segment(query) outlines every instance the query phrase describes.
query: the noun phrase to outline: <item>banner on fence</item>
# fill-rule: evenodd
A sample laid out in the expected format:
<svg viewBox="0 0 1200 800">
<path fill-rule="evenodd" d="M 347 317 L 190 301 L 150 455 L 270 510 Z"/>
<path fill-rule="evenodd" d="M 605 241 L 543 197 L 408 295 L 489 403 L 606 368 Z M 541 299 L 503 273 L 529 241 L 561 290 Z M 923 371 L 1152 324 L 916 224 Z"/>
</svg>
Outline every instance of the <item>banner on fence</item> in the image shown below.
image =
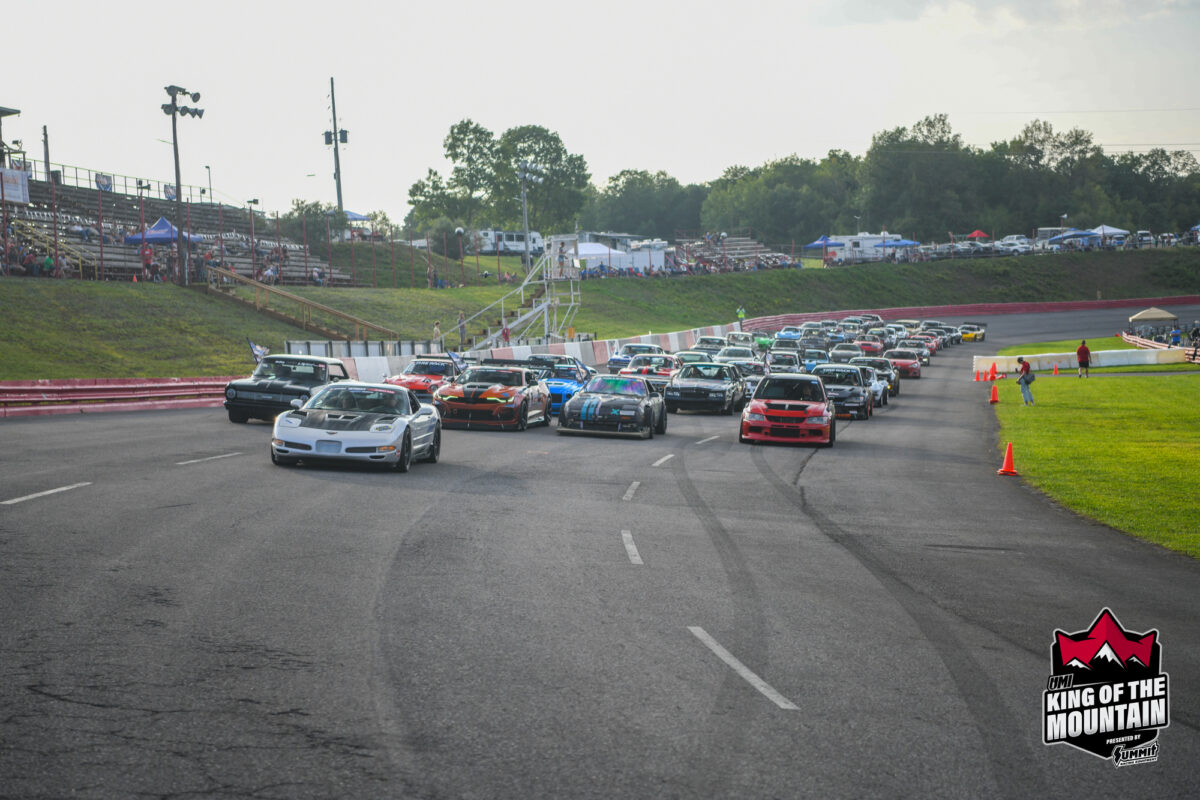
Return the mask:
<svg viewBox="0 0 1200 800">
<path fill-rule="evenodd" d="M 3 195 L 5 202 L 26 204 L 30 203 L 29 196 L 29 173 L 18 169 L 0 169 L 0 176 L 3 182 Z"/>
</svg>

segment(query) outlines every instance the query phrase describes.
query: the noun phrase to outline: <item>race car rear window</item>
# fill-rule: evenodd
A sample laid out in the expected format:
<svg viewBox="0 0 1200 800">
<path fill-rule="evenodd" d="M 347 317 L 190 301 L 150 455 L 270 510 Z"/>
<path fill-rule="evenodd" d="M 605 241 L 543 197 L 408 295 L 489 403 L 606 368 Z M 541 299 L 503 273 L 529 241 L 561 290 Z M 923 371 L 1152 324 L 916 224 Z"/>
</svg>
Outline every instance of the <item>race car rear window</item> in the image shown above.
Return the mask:
<svg viewBox="0 0 1200 800">
<path fill-rule="evenodd" d="M 428 374 L 445 375 L 449 370 L 449 364 L 446 362 L 428 361 L 413 361 L 406 367 L 405 372 L 411 374 Z"/>
<path fill-rule="evenodd" d="M 513 370 L 473 369 L 464 373 L 461 383 L 477 383 L 496 384 L 510 386 L 519 386 L 524 384 L 524 377 L 521 372 Z"/>
<path fill-rule="evenodd" d="M 755 395 L 755 399 L 778 400 L 790 400 L 816 402 L 824 400 L 824 396 L 821 385 L 816 381 L 808 380 L 796 380 L 774 379 L 769 377 L 760 383 Z"/>
<path fill-rule="evenodd" d="M 645 383 L 639 380 L 610 376 L 596 376 L 585 386 L 585 391 L 590 392 L 610 394 L 618 394 L 636 396 L 643 396 L 647 394 Z"/>
</svg>

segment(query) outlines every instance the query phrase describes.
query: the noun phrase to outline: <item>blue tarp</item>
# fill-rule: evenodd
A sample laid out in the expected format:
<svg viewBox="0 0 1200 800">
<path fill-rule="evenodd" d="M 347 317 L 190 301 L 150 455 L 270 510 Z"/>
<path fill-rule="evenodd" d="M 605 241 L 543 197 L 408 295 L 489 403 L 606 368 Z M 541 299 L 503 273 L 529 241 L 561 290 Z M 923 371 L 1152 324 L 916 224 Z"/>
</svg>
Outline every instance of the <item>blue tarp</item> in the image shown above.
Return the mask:
<svg viewBox="0 0 1200 800">
<path fill-rule="evenodd" d="M 1060 234 L 1049 239 L 1049 243 L 1060 243 L 1067 240 L 1085 238 L 1100 238 L 1100 234 L 1090 230 L 1084 230 L 1074 229 Z"/>
<path fill-rule="evenodd" d="M 891 247 L 910 247 L 919 246 L 920 242 L 904 239 L 897 240 L 891 240 L 877 243 L 873 246 L 882 248 Z"/>
<path fill-rule="evenodd" d="M 146 228 L 144 240 L 148 243 L 154 244 L 175 243 L 179 230 L 164 217 L 160 217 L 154 224 Z M 128 245 L 140 245 L 143 240 L 142 231 L 125 237 L 124 243 Z M 189 236 L 185 233 L 183 238 L 187 241 L 193 241 L 202 238 L 197 235 Z"/>
<path fill-rule="evenodd" d="M 823 235 L 816 240 L 808 244 L 803 245 L 802 249 L 820 249 L 838 247 L 843 247 L 845 243 L 830 240 L 827 235 Z"/>
</svg>

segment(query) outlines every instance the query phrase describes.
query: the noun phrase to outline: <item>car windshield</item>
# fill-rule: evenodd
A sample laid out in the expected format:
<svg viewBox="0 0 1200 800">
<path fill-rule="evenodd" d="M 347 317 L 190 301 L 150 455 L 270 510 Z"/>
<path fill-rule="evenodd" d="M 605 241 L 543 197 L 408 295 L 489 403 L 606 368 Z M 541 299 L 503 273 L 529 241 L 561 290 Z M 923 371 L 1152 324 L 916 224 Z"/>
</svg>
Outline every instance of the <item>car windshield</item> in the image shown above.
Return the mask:
<svg viewBox="0 0 1200 800">
<path fill-rule="evenodd" d="M 914 352 L 906 350 L 892 350 L 887 352 L 886 356 L 891 359 L 904 360 L 914 360 L 917 358 Z"/>
<path fill-rule="evenodd" d="M 521 372 L 514 370 L 508 370 L 477 368 L 467 370 L 460 379 L 459 383 L 483 383 L 493 385 L 520 386 L 524 384 L 524 377 Z"/>
<path fill-rule="evenodd" d="M 580 380 L 579 370 L 568 364 L 560 364 L 553 367 L 553 378 L 576 381 Z"/>
<path fill-rule="evenodd" d="M 861 375 L 857 370 L 827 370 L 813 373 L 818 375 L 825 384 L 829 385 L 858 386 L 862 384 Z"/>
<path fill-rule="evenodd" d="M 446 375 L 450 370 L 450 366 L 448 362 L 433 361 L 413 361 L 408 364 L 403 371 L 406 374 L 439 375 Z"/>
<path fill-rule="evenodd" d="M 790 380 L 767 377 L 760 383 L 754 395 L 754 399 L 773 400 L 785 400 L 819 402 L 825 400 L 821 382 L 812 380 Z"/>
<path fill-rule="evenodd" d="M 643 381 L 626 377 L 608 375 L 606 376 L 596 376 L 585 386 L 584 391 L 597 393 L 636 396 L 643 396 L 647 394 L 646 386 Z"/>
<path fill-rule="evenodd" d="M 633 358 L 630 363 L 630 367 L 635 368 L 644 367 L 661 368 L 673 366 L 671 360 L 668 356 L 641 355 Z"/>
<path fill-rule="evenodd" d="M 409 413 L 409 406 L 406 393 L 402 391 L 373 387 L 342 386 L 336 384 L 313 397 L 307 407 L 311 409 L 355 412 L 362 413 L 396 414 L 401 415 Z"/>
<path fill-rule="evenodd" d="M 693 364 L 685 367 L 679 373 L 680 377 L 687 379 L 705 379 L 726 381 L 730 379 L 728 370 L 724 366 L 720 366 L 712 364 Z"/>
<path fill-rule="evenodd" d="M 697 341 L 697 346 L 710 346 L 724 347 L 726 344 L 724 340 L 714 337 L 700 337 Z"/>
<path fill-rule="evenodd" d="M 695 352 L 685 352 L 676 353 L 676 356 L 682 361 L 686 363 L 691 362 L 708 361 L 710 357 L 707 353 Z"/>
<path fill-rule="evenodd" d="M 772 353 L 769 357 L 771 364 L 794 365 L 798 364 L 798 358 L 796 355 L 789 353 Z"/>
<path fill-rule="evenodd" d="M 263 380 L 282 380 L 300 383 L 325 383 L 327 374 L 325 365 L 313 362 L 276 360 L 261 362 L 253 373 L 252 378 Z"/>
<path fill-rule="evenodd" d="M 765 368 L 762 363 L 753 361 L 737 361 L 733 363 L 743 375 L 761 375 L 765 374 Z"/>
<path fill-rule="evenodd" d="M 811 360 L 824 359 L 828 357 L 827 353 L 824 350 L 811 349 L 804 351 L 804 358 L 807 360 Z"/>
</svg>

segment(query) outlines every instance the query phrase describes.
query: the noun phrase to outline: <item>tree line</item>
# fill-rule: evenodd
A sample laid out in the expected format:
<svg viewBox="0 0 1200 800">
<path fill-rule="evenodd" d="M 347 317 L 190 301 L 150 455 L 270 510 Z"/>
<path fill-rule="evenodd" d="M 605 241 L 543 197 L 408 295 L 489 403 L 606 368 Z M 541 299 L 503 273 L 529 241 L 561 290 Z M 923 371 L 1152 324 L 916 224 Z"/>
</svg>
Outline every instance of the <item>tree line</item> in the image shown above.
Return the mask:
<svg viewBox="0 0 1200 800">
<path fill-rule="evenodd" d="M 585 157 L 568 151 L 559 134 L 537 125 L 519 126 L 497 135 L 469 118 L 452 125 L 442 145 L 451 170 L 444 176 L 432 168 L 408 189 L 411 208 L 403 223 L 404 235 L 429 239 L 437 251 L 442 241 L 455 242 L 453 230 L 492 227 L 515 231 L 522 225 L 518 163 L 539 165 L 545 180 L 526 185 L 530 228 L 546 234 L 576 230 L 613 230 L 672 240 L 686 233 L 748 230 L 757 240 L 776 245 L 806 242 L 822 234 L 886 230 L 924 241 L 940 241 L 978 228 L 1001 235 L 1054 226 L 1067 213 L 1068 223 L 1091 227 L 1102 223 L 1132 230 L 1183 231 L 1200 221 L 1200 165 L 1191 152 L 1155 148 L 1144 152 L 1106 153 L 1090 132 L 1076 128 L 1059 133 L 1047 121 L 1033 120 L 1015 137 L 981 148 L 965 144 L 943 114 L 875 134 L 868 152 L 859 157 L 837 149 L 818 160 L 790 156 L 755 167 L 729 166 L 719 177 L 702 184 L 683 184 L 664 171 L 622 170 L 601 187 L 593 186 Z M 293 223 L 322 207 L 295 201 Z M 372 222 L 391 227 L 385 215 L 376 211 Z"/>
</svg>

